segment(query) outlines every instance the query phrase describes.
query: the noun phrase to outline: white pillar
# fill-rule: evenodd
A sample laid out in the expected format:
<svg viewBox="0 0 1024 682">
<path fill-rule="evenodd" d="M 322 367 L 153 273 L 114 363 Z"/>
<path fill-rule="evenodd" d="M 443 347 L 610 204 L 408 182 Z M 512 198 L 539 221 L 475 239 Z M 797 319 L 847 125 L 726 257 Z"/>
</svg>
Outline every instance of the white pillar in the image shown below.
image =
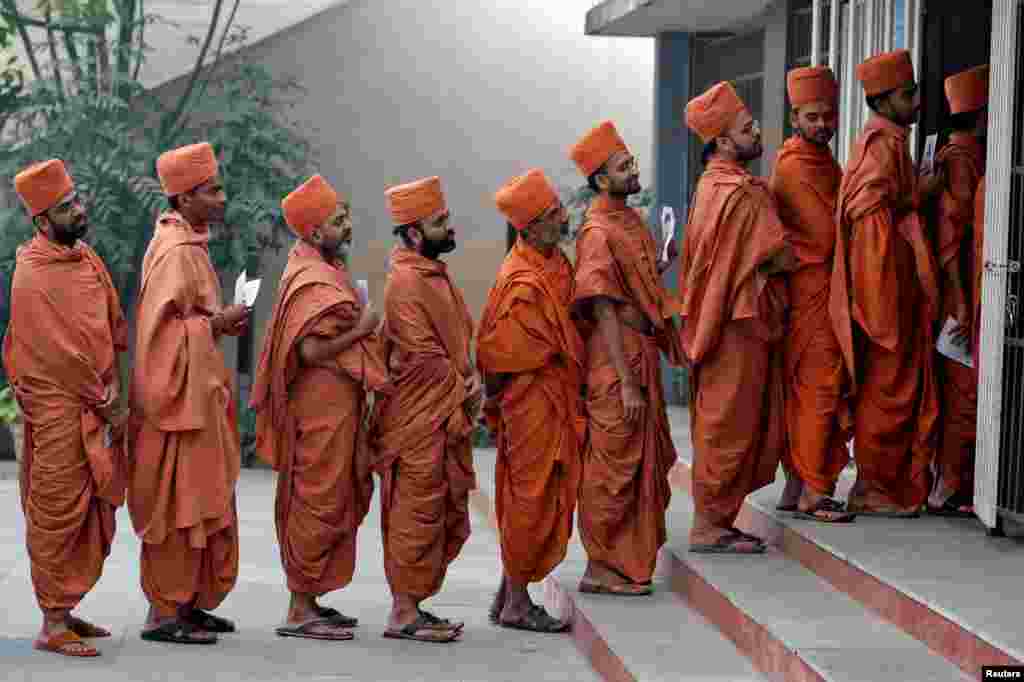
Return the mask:
<svg viewBox="0 0 1024 682">
<path fill-rule="evenodd" d="M 820 65 L 820 55 L 822 28 L 822 0 L 812 0 L 812 30 L 811 41 L 812 45 L 810 66 L 815 67 Z"/>
</svg>

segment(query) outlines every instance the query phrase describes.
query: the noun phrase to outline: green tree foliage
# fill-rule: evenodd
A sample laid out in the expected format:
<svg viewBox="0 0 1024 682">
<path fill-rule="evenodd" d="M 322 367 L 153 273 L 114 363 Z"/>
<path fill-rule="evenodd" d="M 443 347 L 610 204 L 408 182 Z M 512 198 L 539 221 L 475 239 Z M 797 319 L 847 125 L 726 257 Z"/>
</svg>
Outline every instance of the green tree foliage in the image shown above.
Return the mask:
<svg viewBox="0 0 1024 682">
<path fill-rule="evenodd" d="M 16 96 L 16 103 L 0 130 L 0 182 L 9 189 L 14 174 L 34 161 L 62 157 L 87 201 L 92 225 L 90 241 L 106 261 L 128 312 L 132 312 L 141 262 L 158 212 L 167 206 L 155 174 L 155 160 L 162 151 L 201 140 L 210 140 L 220 157 L 230 204 L 225 227 L 211 245 L 211 256 L 221 274 L 246 267 L 265 247 L 280 246 L 280 198 L 302 180 L 311 160 L 311 147 L 282 112 L 304 93 L 297 81 L 273 77 L 262 65 L 225 53 L 246 42 L 246 30 L 233 24 L 240 0 L 214 0 L 212 15 L 204 35 L 189 38 L 201 53 L 180 87 L 170 88 L 159 98 L 142 86 L 138 75 L 147 52 L 146 31 L 175 30 L 156 16 L 144 14 L 142 0 L 41 0 L 31 15 L 20 13 L 13 0 L 0 0 L 0 20 L 6 21 L 4 36 L 17 38 L 25 51 L 34 80 Z M 18 203 L 9 200 L 7 208 L 0 208 L 0 274 L 8 287 L 17 248 L 33 231 Z"/>
</svg>

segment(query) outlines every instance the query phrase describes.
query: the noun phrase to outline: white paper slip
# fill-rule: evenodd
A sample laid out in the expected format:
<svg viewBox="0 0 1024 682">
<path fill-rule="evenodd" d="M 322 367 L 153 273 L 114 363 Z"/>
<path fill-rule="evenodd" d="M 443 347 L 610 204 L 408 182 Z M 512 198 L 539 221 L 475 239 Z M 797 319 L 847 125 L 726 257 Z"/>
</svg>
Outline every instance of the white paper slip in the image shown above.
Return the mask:
<svg viewBox="0 0 1024 682">
<path fill-rule="evenodd" d="M 355 281 L 355 287 L 357 295 L 361 305 L 365 306 L 369 300 L 367 280 L 361 279 Z"/>
<path fill-rule="evenodd" d="M 973 368 L 973 359 L 966 344 L 961 345 L 953 341 L 952 334 L 959 326 L 957 322 L 953 317 L 949 317 L 946 322 L 942 330 L 936 343 L 936 349 L 940 354 L 965 366 Z"/>
<path fill-rule="evenodd" d="M 246 271 L 243 270 L 236 281 L 234 301 L 235 305 L 244 305 L 247 307 L 252 307 L 256 300 L 260 289 L 261 279 L 248 280 Z"/>
<path fill-rule="evenodd" d="M 926 139 L 925 147 L 922 160 L 921 167 L 922 172 L 930 173 L 934 165 L 934 160 L 936 149 L 938 134 L 931 134 Z"/>
<path fill-rule="evenodd" d="M 670 206 L 664 206 L 661 213 L 662 233 L 663 245 L 661 257 L 661 261 L 665 262 L 669 260 L 669 248 L 675 235 L 675 227 L 676 221 L 673 208 Z"/>
</svg>

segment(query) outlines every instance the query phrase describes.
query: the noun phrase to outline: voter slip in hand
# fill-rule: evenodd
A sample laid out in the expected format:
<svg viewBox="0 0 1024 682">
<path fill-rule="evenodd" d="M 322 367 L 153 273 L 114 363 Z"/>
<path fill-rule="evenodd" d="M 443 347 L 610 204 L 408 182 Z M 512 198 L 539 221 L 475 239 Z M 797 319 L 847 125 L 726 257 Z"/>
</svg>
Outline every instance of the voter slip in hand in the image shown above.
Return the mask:
<svg viewBox="0 0 1024 682">
<path fill-rule="evenodd" d="M 936 343 L 936 349 L 940 354 L 965 366 L 973 368 L 973 359 L 968 347 L 966 344 L 959 344 L 952 339 L 952 333 L 960 326 L 954 317 L 949 317 L 944 326 Z"/>
<path fill-rule="evenodd" d="M 243 305 L 248 308 L 251 308 L 257 299 L 261 283 L 261 279 L 247 280 L 247 272 L 243 270 L 236 281 L 234 300 L 235 305 Z"/>
<path fill-rule="evenodd" d="M 365 306 L 369 301 L 368 287 L 367 280 L 361 279 L 355 281 L 355 285 L 354 287 L 361 305 Z"/>
</svg>

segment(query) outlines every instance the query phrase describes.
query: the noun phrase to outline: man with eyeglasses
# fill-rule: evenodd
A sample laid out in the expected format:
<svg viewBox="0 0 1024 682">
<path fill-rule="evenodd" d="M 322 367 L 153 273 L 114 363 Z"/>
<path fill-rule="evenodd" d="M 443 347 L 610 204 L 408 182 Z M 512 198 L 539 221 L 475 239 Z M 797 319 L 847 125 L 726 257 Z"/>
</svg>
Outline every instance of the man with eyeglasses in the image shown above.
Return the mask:
<svg viewBox="0 0 1024 682">
<path fill-rule="evenodd" d="M 659 351 L 664 352 L 674 366 L 682 363 L 677 331 L 672 318 L 678 310 L 659 279 L 671 260 L 661 262 L 660 252 L 641 214 L 627 204 L 628 197 L 641 191 L 637 162 L 611 121 L 603 122 L 581 138 L 569 154 L 596 194 L 577 237 L 574 308 L 586 322 L 587 392 L 588 435 L 579 500 L 579 530 L 589 561 L 579 586 L 580 592 L 630 596 L 650 594 L 657 553 L 666 540 L 665 513 L 671 496 L 669 473 L 677 457 L 671 437 L 661 380 Z"/>
<path fill-rule="evenodd" d="M 455 234 L 440 179 L 435 176 L 390 188 L 385 192 L 395 232 L 401 241 L 392 251 L 384 298 L 383 340 L 394 390 L 375 405 L 373 469 L 380 475 L 384 568 L 394 601 L 384 637 L 448 644 L 461 636 L 463 623 L 440 618 L 420 608 L 422 602 L 440 591 L 448 566 L 457 557 L 470 534 L 468 495 L 475 485 L 471 438 L 483 398 L 483 384 L 470 358 L 473 322 L 462 295 L 440 257 L 456 249 Z"/>
<path fill-rule="evenodd" d="M 117 356 L 127 348 L 127 326 L 112 280 L 101 258 L 82 240 L 88 229 L 88 214 L 62 161 L 54 159 L 28 167 L 15 177 L 15 189 L 36 229 L 34 237 L 18 249 L 11 291 L 11 318 L 3 343 L 4 368 L 25 419 L 25 445 L 20 473 L 20 487 L 33 589 L 44 620 L 34 648 L 73 657 L 95 657 L 100 652 L 82 638 L 109 637 L 111 633 L 71 614 L 98 581 L 115 533 L 115 510 L 126 501 L 122 433 L 127 414 L 118 408 L 121 395 Z"/>
<path fill-rule="evenodd" d="M 704 141 L 705 170 L 699 180 L 683 244 L 680 268 L 683 328 L 682 343 L 691 367 L 691 432 L 694 451 L 693 490 L 695 512 L 689 539 L 692 553 L 757 554 L 765 552 L 764 540 L 738 529 L 734 524 L 747 495 L 773 482 L 786 444 L 782 344 L 788 307 L 785 273 L 796 265 L 788 238 L 767 183 L 749 173 L 746 165 L 763 155 L 760 128 L 730 83 L 721 82 L 690 102 L 686 109 L 686 125 Z"/>
<path fill-rule="evenodd" d="M 544 173 L 535 169 L 506 183 L 495 196 L 497 206 L 519 237 L 506 257 L 488 297 L 479 328 L 476 356 L 487 386 L 486 418 L 498 435 L 495 512 L 499 528 L 503 574 L 490 614 L 492 622 L 505 627 L 544 633 L 566 632 L 570 624 L 551 617 L 543 607 L 532 602 L 527 585 L 541 581 L 564 559 L 570 539 L 581 471 L 582 437 L 586 428 L 580 388 L 585 365 L 583 343 L 569 309 L 573 290 L 573 267 L 557 245 L 568 226 L 568 214 Z"/>
<path fill-rule="evenodd" d="M 787 277 L 791 306 L 785 344 L 786 421 L 789 445 L 784 459 L 788 483 L 777 508 L 804 519 L 828 523 L 852 522 L 853 518 L 834 497 L 837 481 L 848 461 L 849 405 L 842 397 L 845 374 L 841 353 L 828 313 L 836 235 L 835 208 L 842 172 L 829 147 L 836 130 L 838 85 L 829 67 L 807 67 L 791 70 L 786 78 L 794 135 L 784 143 L 776 159 L 770 186 L 777 203 L 779 216 L 789 230 L 798 267 Z"/>
<path fill-rule="evenodd" d="M 873 113 L 855 144 L 839 193 L 837 212 L 838 230 L 830 312 L 849 377 L 849 397 L 855 399 L 853 418 L 854 457 L 857 464 L 857 480 L 848 499 L 847 510 L 861 515 L 917 517 L 930 492 L 930 467 L 935 450 L 939 410 L 933 367 L 934 326 L 940 307 L 936 264 L 918 211 L 943 186 L 941 173 L 919 179 L 909 151 L 909 134 L 920 113 L 920 98 L 909 53 L 902 50 L 878 55 L 858 65 L 856 72 Z"/>
</svg>

